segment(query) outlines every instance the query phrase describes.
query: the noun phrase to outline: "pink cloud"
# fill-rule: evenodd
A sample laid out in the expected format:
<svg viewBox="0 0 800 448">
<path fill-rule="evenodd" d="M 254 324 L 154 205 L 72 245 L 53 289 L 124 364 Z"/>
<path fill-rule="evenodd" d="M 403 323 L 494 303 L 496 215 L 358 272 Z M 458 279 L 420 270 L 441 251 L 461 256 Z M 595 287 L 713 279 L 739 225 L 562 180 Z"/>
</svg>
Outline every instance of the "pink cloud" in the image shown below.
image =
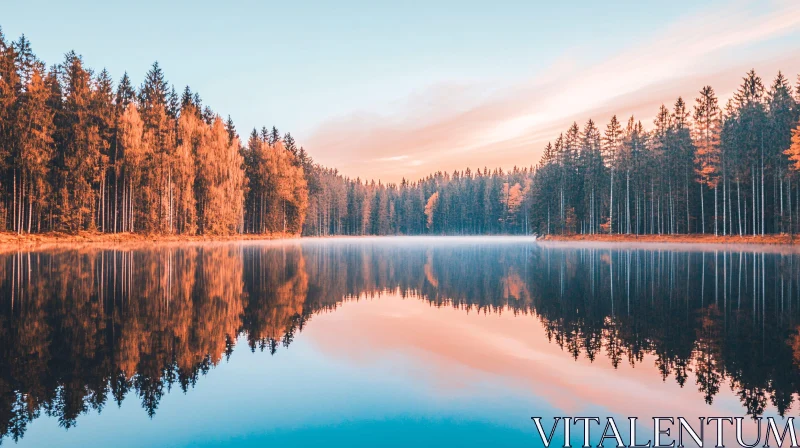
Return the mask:
<svg viewBox="0 0 800 448">
<path fill-rule="evenodd" d="M 790 76 L 800 70 L 800 60 L 790 57 L 800 51 L 800 39 L 779 39 L 800 33 L 800 2 L 780 0 L 767 3 L 741 2 L 724 10 L 717 9 L 684 19 L 665 28 L 646 41 L 632 44 L 607 60 L 583 67 L 574 54 L 566 54 L 555 64 L 532 79 L 516 85 L 501 87 L 478 83 L 474 84 L 435 85 L 412 96 L 402 104 L 392 104 L 381 112 L 354 112 L 319 126 L 308 140 L 307 147 L 320 163 L 338 168 L 346 175 L 396 182 L 403 177 L 415 180 L 438 170 L 450 171 L 467 167 L 528 166 L 538 162 L 542 147 L 576 120 L 581 124 L 591 117 L 603 127 L 613 113 L 623 118 L 635 113 L 648 127 L 660 103 L 672 104 L 681 95 L 689 105 L 693 104 L 695 94 L 703 85 L 711 84 L 724 100 L 735 89 L 746 70 L 754 67 L 768 83 L 780 68 Z"/>
</svg>

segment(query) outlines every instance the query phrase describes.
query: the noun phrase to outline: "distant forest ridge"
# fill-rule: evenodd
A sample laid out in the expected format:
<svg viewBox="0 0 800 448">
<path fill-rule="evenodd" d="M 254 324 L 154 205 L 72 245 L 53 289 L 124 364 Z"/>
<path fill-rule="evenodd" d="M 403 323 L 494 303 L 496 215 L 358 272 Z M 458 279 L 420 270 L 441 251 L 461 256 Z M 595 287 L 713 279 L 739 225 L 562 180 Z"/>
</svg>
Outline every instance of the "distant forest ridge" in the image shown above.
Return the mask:
<svg viewBox="0 0 800 448">
<path fill-rule="evenodd" d="M 154 63 L 137 89 L 126 72 L 116 84 L 106 70 L 91 71 L 74 51 L 66 54 L 62 62 L 48 68 L 36 56 L 24 35 L 12 43 L 0 32 L 0 224 L 2 230 L 20 233 L 96 231 L 114 233 L 206 235 L 291 233 L 308 235 L 525 234 L 673 234 L 758 235 L 796 232 L 800 217 L 800 76 L 795 89 L 780 71 L 768 85 L 752 70 L 745 75 L 735 95 L 721 106 L 711 85 L 702 87 L 692 105 L 679 98 L 669 107 L 661 106 L 650 130 L 633 117 L 620 120 L 614 115 L 603 129 L 591 119 L 582 125 L 575 123 L 545 147 L 541 160 L 527 168 L 470 170 L 436 173 L 417 181 L 392 184 L 350 178 L 316 163 L 290 134 L 264 127 L 241 139 L 231 118 L 223 119 L 187 86 L 180 93 L 168 83 L 158 63 Z"/>
</svg>

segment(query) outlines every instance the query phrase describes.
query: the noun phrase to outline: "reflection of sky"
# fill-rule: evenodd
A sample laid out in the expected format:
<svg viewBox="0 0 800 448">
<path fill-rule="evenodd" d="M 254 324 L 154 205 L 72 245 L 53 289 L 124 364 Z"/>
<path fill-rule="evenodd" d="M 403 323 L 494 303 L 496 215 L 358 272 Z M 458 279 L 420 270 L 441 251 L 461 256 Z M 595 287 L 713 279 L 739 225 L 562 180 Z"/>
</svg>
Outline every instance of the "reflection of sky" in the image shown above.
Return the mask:
<svg viewBox="0 0 800 448">
<path fill-rule="evenodd" d="M 267 353 L 250 353 L 242 339 L 230 360 L 213 369 L 184 396 L 177 387 L 162 399 L 154 418 L 150 421 L 135 394 L 129 394 L 120 408 L 110 402 L 99 416 L 95 411 L 78 418 L 77 427 L 64 431 L 52 417 L 34 420 L 19 446 L 261 446 L 274 443 L 282 446 L 323 445 L 372 446 L 483 446 L 535 446 L 539 443 L 530 416 L 543 416 L 548 429 L 554 415 L 615 416 L 627 442 L 627 416 L 638 416 L 645 431 L 652 416 L 684 416 L 695 422 L 694 416 L 744 415 L 737 398 L 724 385 L 712 406 L 706 406 L 696 388 L 692 374 L 683 390 L 669 377 L 664 383 L 650 358 L 633 368 L 625 362 L 615 371 L 603 355 L 593 364 L 584 359 L 576 360 L 547 340 L 539 321 L 531 315 L 485 314 L 448 308 L 435 308 L 422 301 L 389 295 L 376 299 L 345 302 L 335 311 L 314 316 L 290 347 L 271 356 Z M 573 445 L 580 445 L 580 428 L 573 426 Z M 641 433 L 640 442 L 651 434 Z"/>
</svg>

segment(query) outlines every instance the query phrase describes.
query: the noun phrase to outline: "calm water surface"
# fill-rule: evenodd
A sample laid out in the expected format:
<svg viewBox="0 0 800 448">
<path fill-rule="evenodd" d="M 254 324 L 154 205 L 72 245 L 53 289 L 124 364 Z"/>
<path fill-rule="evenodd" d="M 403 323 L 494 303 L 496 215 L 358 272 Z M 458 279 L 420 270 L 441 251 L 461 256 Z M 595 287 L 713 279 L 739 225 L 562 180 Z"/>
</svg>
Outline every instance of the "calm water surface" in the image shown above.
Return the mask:
<svg viewBox="0 0 800 448">
<path fill-rule="evenodd" d="M 389 238 L 250 243 L 216 243 L 20 252 L 0 255 L 0 439 L 7 446 L 308 446 L 541 446 L 530 416 L 608 416 L 782 416 L 797 415 L 800 384 L 800 257 L 795 253 L 746 247 L 543 245 L 524 239 L 423 239 Z"/>
</svg>

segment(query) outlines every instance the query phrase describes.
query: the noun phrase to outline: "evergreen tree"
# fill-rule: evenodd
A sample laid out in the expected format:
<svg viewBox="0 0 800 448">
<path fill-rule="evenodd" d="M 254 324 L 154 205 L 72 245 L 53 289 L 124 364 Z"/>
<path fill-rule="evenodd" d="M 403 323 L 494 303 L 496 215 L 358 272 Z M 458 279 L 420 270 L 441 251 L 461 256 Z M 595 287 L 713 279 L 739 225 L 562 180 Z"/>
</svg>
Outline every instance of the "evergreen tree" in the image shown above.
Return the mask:
<svg viewBox="0 0 800 448">
<path fill-rule="evenodd" d="M 228 135 L 229 139 L 229 143 L 233 143 L 234 139 L 237 139 L 238 137 L 236 133 L 236 129 L 233 121 L 230 116 L 229 114 L 225 123 L 225 129 Z"/>
<path fill-rule="evenodd" d="M 697 99 L 694 111 L 695 133 L 694 138 L 697 149 L 696 156 L 697 174 L 700 178 L 701 222 L 701 234 L 706 232 L 704 194 L 703 185 L 716 190 L 720 169 L 720 147 L 721 115 L 716 96 L 711 86 L 706 86 L 700 91 L 700 95 Z"/>
<path fill-rule="evenodd" d="M 93 95 L 91 73 L 84 68 L 82 58 L 73 52 L 69 52 L 66 56 L 61 68 L 63 89 L 65 97 L 63 115 L 63 141 L 56 159 L 58 184 L 56 193 L 59 222 L 58 227 L 73 232 L 84 229 L 95 229 L 96 193 L 94 188 L 100 178 L 102 149 L 102 141 L 92 113 L 92 101 Z"/>
</svg>

